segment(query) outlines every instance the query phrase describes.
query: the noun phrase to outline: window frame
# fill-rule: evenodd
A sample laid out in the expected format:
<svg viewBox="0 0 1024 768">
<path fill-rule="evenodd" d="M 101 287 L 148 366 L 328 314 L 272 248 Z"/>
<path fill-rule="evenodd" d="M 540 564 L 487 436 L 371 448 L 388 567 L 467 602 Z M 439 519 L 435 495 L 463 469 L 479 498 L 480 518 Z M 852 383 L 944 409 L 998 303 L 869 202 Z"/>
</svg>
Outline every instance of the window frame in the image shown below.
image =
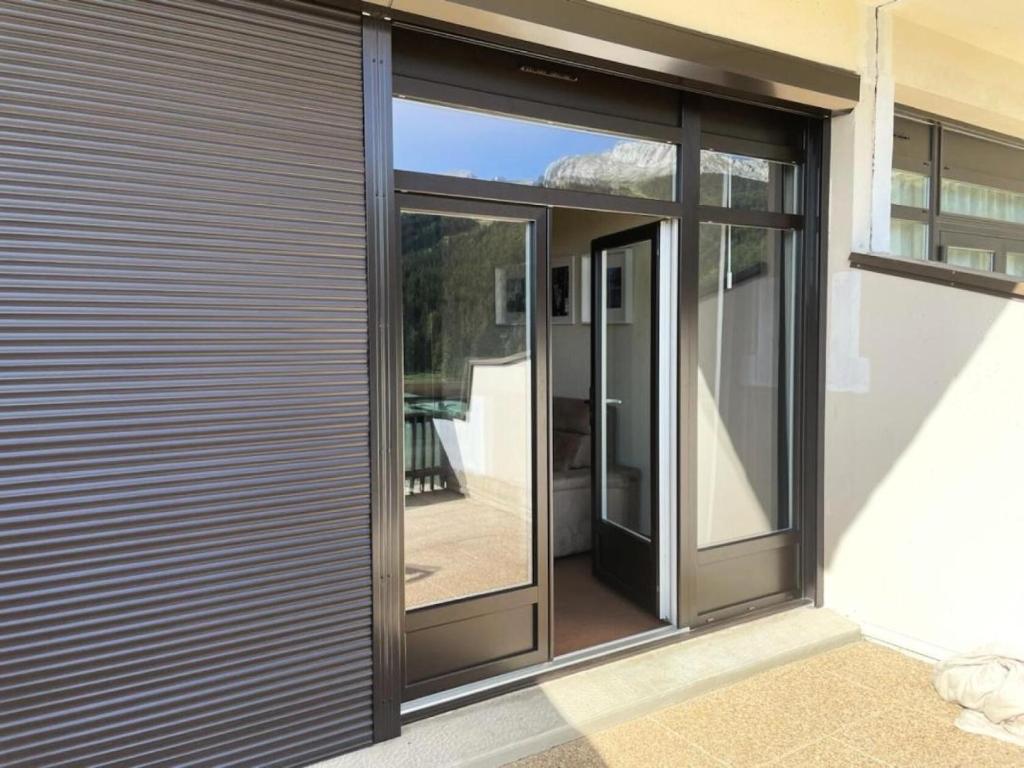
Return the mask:
<svg viewBox="0 0 1024 768">
<path fill-rule="evenodd" d="M 907 108 L 897 107 L 896 119 L 927 126 L 928 136 L 927 160 L 922 159 L 922 153 L 902 152 L 894 145 L 892 169 L 927 174 L 929 181 L 929 205 L 927 209 L 890 204 L 890 218 L 920 222 L 928 225 L 927 258 L 923 260 L 896 256 L 880 257 L 863 254 L 851 254 L 852 266 L 878 271 L 890 272 L 1004 296 L 1022 297 L 1024 281 L 1007 273 L 1007 253 L 1024 251 L 1024 224 L 944 212 L 942 204 L 942 184 L 945 167 L 943 148 L 948 131 L 963 134 L 980 140 L 998 143 L 1020 151 L 1024 157 L 1024 142 Z M 952 246 L 970 247 L 994 251 L 992 272 L 950 265 L 946 261 L 946 248 Z"/>
</svg>

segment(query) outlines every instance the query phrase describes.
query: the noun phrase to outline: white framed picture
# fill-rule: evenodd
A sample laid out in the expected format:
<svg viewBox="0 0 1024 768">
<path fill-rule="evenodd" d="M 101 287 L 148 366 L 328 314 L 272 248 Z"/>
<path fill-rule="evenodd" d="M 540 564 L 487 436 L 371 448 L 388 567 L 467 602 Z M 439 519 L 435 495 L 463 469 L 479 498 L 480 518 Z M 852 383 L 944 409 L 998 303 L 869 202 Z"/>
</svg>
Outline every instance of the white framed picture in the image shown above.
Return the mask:
<svg viewBox="0 0 1024 768">
<path fill-rule="evenodd" d="M 606 266 L 606 300 L 607 320 L 608 324 L 629 324 L 633 322 L 633 293 L 632 248 L 625 248 L 606 252 L 605 256 Z M 580 258 L 580 313 L 581 323 L 588 325 L 591 321 L 591 256 L 583 254 Z"/>
<path fill-rule="evenodd" d="M 551 298 L 550 311 L 551 323 L 556 324 L 563 324 L 570 325 L 575 323 L 577 290 L 575 280 L 574 258 L 569 257 L 552 258 L 550 269 Z"/>
<path fill-rule="evenodd" d="M 526 319 L 528 294 L 527 293 L 527 279 L 525 265 L 512 265 L 505 267 L 495 267 L 495 323 L 500 326 L 519 325 L 525 325 Z"/>
</svg>

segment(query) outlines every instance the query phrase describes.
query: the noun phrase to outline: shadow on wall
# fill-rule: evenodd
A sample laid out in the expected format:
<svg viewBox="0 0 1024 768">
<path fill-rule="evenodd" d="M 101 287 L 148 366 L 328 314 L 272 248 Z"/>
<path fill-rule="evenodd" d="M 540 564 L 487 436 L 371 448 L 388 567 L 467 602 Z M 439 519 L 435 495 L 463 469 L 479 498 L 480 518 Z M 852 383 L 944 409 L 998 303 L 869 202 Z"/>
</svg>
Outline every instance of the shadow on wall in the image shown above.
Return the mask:
<svg viewBox="0 0 1024 768">
<path fill-rule="evenodd" d="M 826 603 L 899 642 L 902 637 L 919 651 L 940 656 L 1024 631 L 1021 617 L 1008 608 L 1024 604 L 1024 580 L 1012 578 L 1024 539 L 1024 506 L 1019 495 L 1024 415 L 1024 303 L 901 278 L 857 271 L 840 271 L 832 275 L 827 376 L 825 470 Z"/>
</svg>

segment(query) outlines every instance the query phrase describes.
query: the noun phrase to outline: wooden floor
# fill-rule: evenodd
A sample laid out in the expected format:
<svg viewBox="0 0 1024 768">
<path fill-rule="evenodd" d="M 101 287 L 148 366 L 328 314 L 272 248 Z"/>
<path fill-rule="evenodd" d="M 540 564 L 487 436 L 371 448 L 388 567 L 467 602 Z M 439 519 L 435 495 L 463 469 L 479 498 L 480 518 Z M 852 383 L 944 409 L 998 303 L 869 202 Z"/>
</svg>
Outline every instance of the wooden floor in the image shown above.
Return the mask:
<svg viewBox="0 0 1024 768">
<path fill-rule="evenodd" d="M 598 580 L 593 574 L 589 553 L 555 559 L 553 574 L 554 598 L 554 643 L 556 656 L 641 633 L 663 626 L 662 622 Z"/>
</svg>

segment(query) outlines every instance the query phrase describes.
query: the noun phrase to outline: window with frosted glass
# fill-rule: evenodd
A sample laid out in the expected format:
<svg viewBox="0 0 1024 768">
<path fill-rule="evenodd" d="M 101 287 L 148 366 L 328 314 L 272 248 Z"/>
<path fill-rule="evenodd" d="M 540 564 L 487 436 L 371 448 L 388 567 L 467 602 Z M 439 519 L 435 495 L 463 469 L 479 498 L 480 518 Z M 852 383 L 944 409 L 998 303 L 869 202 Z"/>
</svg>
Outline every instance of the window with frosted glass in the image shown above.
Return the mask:
<svg viewBox="0 0 1024 768">
<path fill-rule="evenodd" d="M 893 168 L 891 180 L 891 204 L 924 209 L 929 208 L 929 177 L 924 174 Z"/>
<path fill-rule="evenodd" d="M 794 319 L 798 237 L 794 232 L 706 223 L 700 225 L 700 282 L 698 312 L 698 390 L 697 449 L 698 543 L 701 548 L 776 532 L 791 527 L 793 377 Z"/>
<path fill-rule="evenodd" d="M 986 271 L 992 271 L 994 267 L 995 252 L 991 250 L 957 246 L 947 246 L 945 250 L 945 260 L 948 265 Z"/>
<path fill-rule="evenodd" d="M 903 258 L 928 260 L 928 225 L 923 222 L 893 218 L 891 222 L 891 235 L 890 252 L 895 256 Z"/>
<path fill-rule="evenodd" d="M 893 166 L 891 173 L 891 253 L 902 258 L 938 261 L 959 269 L 1004 274 L 1016 278 L 1024 277 L 1024 198 L 1024 146 L 996 137 L 987 137 L 927 120 L 897 116 L 894 127 Z"/>
<path fill-rule="evenodd" d="M 941 186 L 941 202 L 943 213 L 973 217 L 1018 224 L 1024 224 L 1024 193 L 1017 192 L 948 178 L 943 178 Z"/>
<path fill-rule="evenodd" d="M 1010 276 L 1024 278 L 1024 252 L 1012 252 L 1007 252 L 1007 272 Z"/>
<path fill-rule="evenodd" d="M 394 169 L 533 186 L 668 201 L 676 199 L 677 144 L 626 136 L 396 97 L 393 101 Z"/>
<path fill-rule="evenodd" d="M 797 165 L 748 156 L 705 150 L 701 150 L 700 205 L 733 208 L 746 210 L 781 213 L 799 213 L 799 170 Z"/>
</svg>

